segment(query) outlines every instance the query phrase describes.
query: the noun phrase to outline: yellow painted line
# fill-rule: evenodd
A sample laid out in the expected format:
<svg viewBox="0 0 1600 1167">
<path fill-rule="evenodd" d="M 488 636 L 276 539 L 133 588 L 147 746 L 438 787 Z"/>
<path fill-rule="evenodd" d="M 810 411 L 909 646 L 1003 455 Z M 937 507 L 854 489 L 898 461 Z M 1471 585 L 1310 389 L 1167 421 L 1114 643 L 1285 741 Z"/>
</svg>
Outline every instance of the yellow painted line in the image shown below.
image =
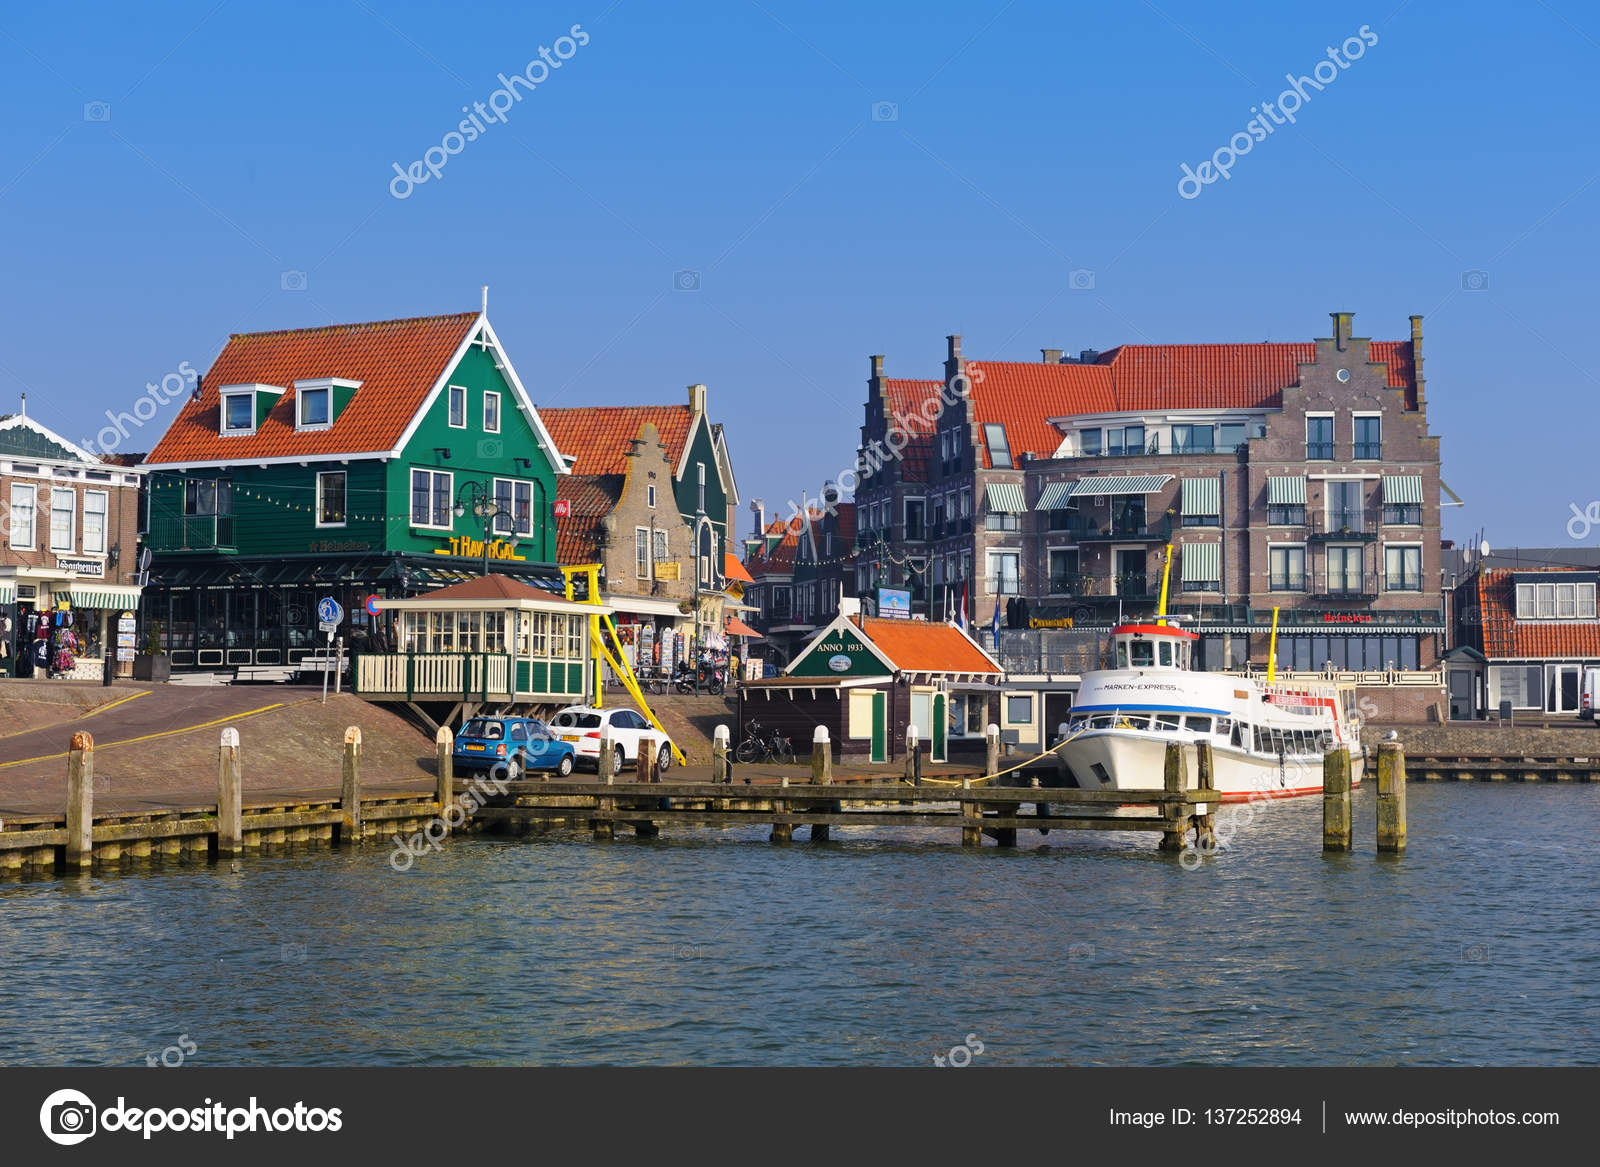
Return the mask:
<svg viewBox="0 0 1600 1167">
<path fill-rule="evenodd" d="M 272 710 L 285 707 L 286 703 L 275 703 L 270 705 L 200 724 L 103 744 L 95 743 L 96 751 L 179 735 L 240 720 Z M 69 751 L 22 760 L 0 763 L 0 769 L 10 768 L 69 757 Z"/>
<path fill-rule="evenodd" d="M 81 715 L 78 720 L 94 716 L 136 699 L 150 695 L 150 691 L 141 691 L 93 709 Z"/>
</svg>

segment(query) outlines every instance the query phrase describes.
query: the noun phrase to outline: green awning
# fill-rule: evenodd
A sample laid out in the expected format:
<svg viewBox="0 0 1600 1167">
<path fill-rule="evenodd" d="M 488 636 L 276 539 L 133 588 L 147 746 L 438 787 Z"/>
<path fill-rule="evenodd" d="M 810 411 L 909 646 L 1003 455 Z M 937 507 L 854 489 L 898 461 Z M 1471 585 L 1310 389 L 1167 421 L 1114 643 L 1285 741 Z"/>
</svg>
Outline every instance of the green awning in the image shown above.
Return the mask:
<svg viewBox="0 0 1600 1167">
<path fill-rule="evenodd" d="M 1181 482 L 1181 508 L 1184 516 L 1220 516 L 1220 480 L 1216 478 L 1186 479 Z"/>
<path fill-rule="evenodd" d="M 8 582 L 6 583 L 0 583 L 0 603 L 9 604 L 15 602 L 15 588 L 14 584 Z"/>
<path fill-rule="evenodd" d="M 1422 505 L 1423 499 L 1421 475 L 1407 475 L 1393 476 L 1385 475 L 1382 480 L 1383 500 L 1384 504 L 1401 505 Z"/>
<path fill-rule="evenodd" d="M 1182 545 L 1180 566 L 1182 582 L 1220 582 L 1220 543 L 1189 543 Z"/>
<path fill-rule="evenodd" d="M 1269 505 L 1290 505 L 1305 506 L 1307 499 L 1307 480 L 1303 477 L 1269 476 L 1268 481 L 1268 495 L 1267 500 Z"/>
<path fill-rule="evenodd" d="M 1021 513 L 1027 510 L 1022 485 L 1017 483 L 988 483 L 986 487 L 987 508 L 990 512 L 1007 513 Z"/>
<path fill-rule="evenodd" d="M 1046 484 L 1034 509 L 1038 511 L 1046 511 L 1067 509 L 1073 483 L 1063 482 Z"/>
<path fill-rule="evenodd" d="M 99 587 L 73 586 L 67 593 L 68 601 L 74 609 L 121 611 L 138 611 L 140 598 L 138 588 L 123 588 L 112 585 Z"/>
<path fill-rule="evenodd" d="M 1114 495 L 1147 494 L 1161 490 L 1172 479 L 1172 475 L 1154 474 L 1148 475 L 1088 477 L 1073 484 L 1070 494 L 1073 498 L 1089 495 Z"/>
</svg>

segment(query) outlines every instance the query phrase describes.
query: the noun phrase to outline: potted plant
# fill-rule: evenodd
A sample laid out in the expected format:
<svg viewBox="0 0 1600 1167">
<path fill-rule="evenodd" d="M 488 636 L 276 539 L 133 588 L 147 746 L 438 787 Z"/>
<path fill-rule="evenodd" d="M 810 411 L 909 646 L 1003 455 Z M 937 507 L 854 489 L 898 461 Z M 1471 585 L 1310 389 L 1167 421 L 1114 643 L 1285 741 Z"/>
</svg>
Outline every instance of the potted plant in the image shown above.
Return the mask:
<svg viewBox="0 0 1600 1167">
<path fill-rule="evenodd" d="M 151 621 L 147 631 L 147 639 L 144 651 L 135 655 L 133 673 L 134 679 L 152 683 L 164 683 L 170 680 L 171 663 L 162 646 L 161 637 L 161 626 L 159 621 Z"/>
</svg>

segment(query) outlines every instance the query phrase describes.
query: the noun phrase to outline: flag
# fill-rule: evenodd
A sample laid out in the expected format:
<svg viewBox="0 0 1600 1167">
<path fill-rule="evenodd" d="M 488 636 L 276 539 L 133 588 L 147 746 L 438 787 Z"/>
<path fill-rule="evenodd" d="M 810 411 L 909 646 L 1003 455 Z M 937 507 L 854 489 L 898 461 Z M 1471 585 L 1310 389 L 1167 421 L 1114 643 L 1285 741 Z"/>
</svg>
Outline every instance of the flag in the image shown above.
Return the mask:
<svg viewBox="0 0 1600 1167">
<path fill-rule="evenodd" d="M 998 645 L 998 634 L 1000 629 L 1001 615 L 1001 607 L 999 594 L 997 592 L 995 600 L 995 605 L 991 625 L 991 633 L 994 645 Z"/>
<path fill-rule="evenodd" d="M 965 632 L 967 628 L 967 623 L 968 595 L 967 585 L 964 581 L 962 590 L 957 622 L 959 627 Z"/>
</svg>

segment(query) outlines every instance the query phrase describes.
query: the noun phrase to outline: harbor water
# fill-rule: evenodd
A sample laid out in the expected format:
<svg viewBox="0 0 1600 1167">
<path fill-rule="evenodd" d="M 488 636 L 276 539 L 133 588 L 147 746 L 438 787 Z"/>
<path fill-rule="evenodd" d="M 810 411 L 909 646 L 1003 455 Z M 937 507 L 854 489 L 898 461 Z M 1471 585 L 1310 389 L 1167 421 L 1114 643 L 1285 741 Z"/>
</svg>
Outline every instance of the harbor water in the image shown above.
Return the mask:
<svg viewBox="0 0 1600 1167">
<path fill-rule="evenodd" d="M 974 1065 L 1594 1064 L 1600 1057 L 1600 862 L 1595 841 L 1600 785 L 1411 784 L 1409 850 L 1399 859 L 1373 853 L 1374 788 L 1368 782 L 1354 796 L 1358 849 L 1347 856 L 1320 853 L 1320 798 L 1220 811 L 1235 820 L 1222 853 L 1197 863 L 1158 853 L 1149 833 L 1020 833 L 1017 849 L 962 850 L 947 832 L 838 829 L 828 844 L 769 845 L 764 830 L 667 829 L 659 839 L 596 843 L 576 830 L 523 838 L 460 837 L 397 872 L 387 847 L 273 853 L 223 865 L 188 864 L 0 885 L 0 1063 L 14 1065 L 393 1065 L 630 1064 L 929 1065 L 936 1056 Z"/>
</svg>

